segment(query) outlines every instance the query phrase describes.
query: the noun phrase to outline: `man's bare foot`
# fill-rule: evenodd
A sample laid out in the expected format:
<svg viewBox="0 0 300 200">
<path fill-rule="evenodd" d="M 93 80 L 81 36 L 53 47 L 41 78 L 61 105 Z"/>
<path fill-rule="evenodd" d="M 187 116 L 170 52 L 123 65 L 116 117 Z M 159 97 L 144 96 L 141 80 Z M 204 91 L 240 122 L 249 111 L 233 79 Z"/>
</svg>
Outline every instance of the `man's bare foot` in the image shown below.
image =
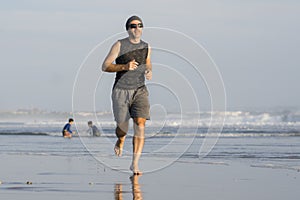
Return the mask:
<svg viewBox="0 0 300 200">
<path fill-rule="evenodd" d="M 142 175 L 142 172 L 137 168 L 139 167 L 132 165 L 134 164 L 131 164 L 130 169 L 133 173 L 133 175 Z"/>
<path fill-rule="evenodd" d="M 116 155 L 120 157 L 121 155 L 122 157 L 122 149 L 120 147 L 116 146 L 115 145 L 114 150 Z"/>
<path fill-rule="evenodd" d="M 116 155 L 120 157 L 121 156 L 122 156 L 123 147 L 124 141 L 123 139 L 123 141 L 119 139 L 118 139 L 115 145 L 114 150 Z"/>
</svg>

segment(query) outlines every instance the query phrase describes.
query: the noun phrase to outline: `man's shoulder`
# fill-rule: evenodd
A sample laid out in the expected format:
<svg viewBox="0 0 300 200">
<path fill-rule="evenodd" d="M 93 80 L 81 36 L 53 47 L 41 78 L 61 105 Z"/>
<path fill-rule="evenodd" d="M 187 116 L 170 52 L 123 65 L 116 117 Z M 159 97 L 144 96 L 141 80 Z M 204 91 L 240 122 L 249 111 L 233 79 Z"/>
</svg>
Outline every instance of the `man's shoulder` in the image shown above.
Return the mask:
<svg viewBox="0 0 300 200">
<path fill-rule="evenodd" d="M 68 123 L 67 122 L 64 126 L 64 130 L 65 129 L 69 126 L 71 125 Z"/>
<path fill-rule="evenodd" d="M 129 42 L 129 38 L 127 36 L 126 38 L 122 38 L 117 40 L 116 43 L 120 43 Z"/>
<path fill-rule="evenodd" d="M 141 43 L 146 46 L 150 45 L 146 42 L 147 41 L 142 40 L 141 39 Z"/>
</svg>

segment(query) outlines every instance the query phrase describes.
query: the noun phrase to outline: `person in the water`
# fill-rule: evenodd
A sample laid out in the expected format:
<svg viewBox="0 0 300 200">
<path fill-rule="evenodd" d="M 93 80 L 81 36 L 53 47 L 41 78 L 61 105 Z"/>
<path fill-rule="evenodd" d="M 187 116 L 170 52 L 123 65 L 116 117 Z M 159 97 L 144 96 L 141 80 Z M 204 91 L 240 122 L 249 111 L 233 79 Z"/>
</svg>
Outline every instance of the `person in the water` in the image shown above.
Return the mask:
<svg viewBox="0 0 300 200">
<path fill-rule="evenodd" d="M 71 118 L 70 118 L 68 123 L 64 125 L 66 126 L 63 127 L 62 133 L 64 138 L 71 138 L 73 133 L 72 129 L 71 131 L 71 126 L 74 122 L 75 121 Z"/>
</svg>

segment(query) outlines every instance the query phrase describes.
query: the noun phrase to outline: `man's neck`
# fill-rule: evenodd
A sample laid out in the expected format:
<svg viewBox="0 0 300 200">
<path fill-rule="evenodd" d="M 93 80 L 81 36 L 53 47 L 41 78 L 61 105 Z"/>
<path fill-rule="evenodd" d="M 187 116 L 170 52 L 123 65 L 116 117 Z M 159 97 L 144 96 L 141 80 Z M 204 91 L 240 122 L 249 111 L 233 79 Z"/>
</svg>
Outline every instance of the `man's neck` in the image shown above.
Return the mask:
<svg viewBox="0 0 300 200">
<path fill-rule="evenodd" d="M 139 38 L 133 38 L 129 37 L 129 41 L 134 44 L 136 44 L 140 43 L 141 39 Z"/>
</svg>

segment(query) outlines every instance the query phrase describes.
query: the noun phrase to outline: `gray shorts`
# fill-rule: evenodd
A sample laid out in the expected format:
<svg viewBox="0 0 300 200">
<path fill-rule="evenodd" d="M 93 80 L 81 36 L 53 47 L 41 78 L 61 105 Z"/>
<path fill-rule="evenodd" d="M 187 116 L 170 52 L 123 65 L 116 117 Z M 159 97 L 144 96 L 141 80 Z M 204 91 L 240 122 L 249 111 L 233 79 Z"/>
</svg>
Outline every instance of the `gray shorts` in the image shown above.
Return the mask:
<svg viewBox="0 0 300 200">
<path fill-rule="evenodd" d="M 112 92 L 113 114 L 114 112 L 115 121 L 118 123 L 126 122 L 131 118 L 139 118 L 150 119 L 150 106 L 148 97 L 149 95 L 148 91 L 146 87 L 147 86 L 143 86 L 133 90 L 130 90 L 114 88 Z"/>
</svg>

